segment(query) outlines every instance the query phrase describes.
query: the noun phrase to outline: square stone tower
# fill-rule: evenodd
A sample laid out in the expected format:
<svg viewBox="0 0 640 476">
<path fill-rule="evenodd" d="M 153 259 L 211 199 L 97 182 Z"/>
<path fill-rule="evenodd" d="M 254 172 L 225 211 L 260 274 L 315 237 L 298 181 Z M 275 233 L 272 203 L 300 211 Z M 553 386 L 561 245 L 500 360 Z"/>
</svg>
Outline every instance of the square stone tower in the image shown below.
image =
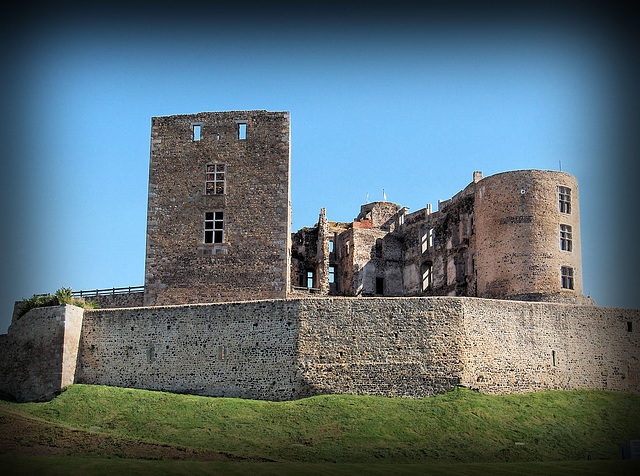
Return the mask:
<svg viewBox="0 0 640 476">
<path fill-rule="evenodd" d="M 245 111 L 231 111 L 152 117 L 144 303 L 148 306 L 170 304 L 285 298 L 289 288 L 290 240 L 290 118 L 289 112 Z"/>
</svg>

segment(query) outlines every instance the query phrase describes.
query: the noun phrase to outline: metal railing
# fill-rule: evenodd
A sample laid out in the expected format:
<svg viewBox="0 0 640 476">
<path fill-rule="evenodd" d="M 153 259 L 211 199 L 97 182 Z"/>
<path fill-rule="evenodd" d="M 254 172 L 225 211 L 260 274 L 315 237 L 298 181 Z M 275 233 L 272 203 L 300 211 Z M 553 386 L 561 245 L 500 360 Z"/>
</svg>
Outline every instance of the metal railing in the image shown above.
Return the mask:
<svg viewBox="0 0 640 476">
<path fill-rule="evenodd" d="M 87 291 L 72 291 L 71 293 L 74 297 L 105 296 L 109 296 L 115 294 L 123 294 L 140 293 L 144 291 L 144 286 L 130 286 L 123 288 L 117 288 L 95 289 Z"/>
<path fill-rule="evenodd" d="M 113 295 L 128 294 L 142 292 L 144 292 L 145 286 L 131 286 L 127 287 L 111 288 L 88 290 L 72 291 L 72 297 L 84 297 Z M 42 293 L 40 294 L 34 294 L 34 296 L 39 297 L 51 296 L 51 293 Z"/>
<path fill-rule="evenodd" d="M 131 286 L 127 287 L 111 288 L 102 289 L 88 290 L 72 291 L 72 295 L 75 297 L 81 297 L 102 296 L 106 295 L 127 294 L 143 292 L 145 288 L 144 286 Z"/>
</svg>

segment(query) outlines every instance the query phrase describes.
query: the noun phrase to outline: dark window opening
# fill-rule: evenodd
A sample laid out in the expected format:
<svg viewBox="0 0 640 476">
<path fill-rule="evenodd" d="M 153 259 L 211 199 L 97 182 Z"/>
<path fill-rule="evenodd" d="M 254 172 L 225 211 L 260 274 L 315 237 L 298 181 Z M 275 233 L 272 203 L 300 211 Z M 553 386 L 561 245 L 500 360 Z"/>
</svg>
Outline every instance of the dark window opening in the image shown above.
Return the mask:
<svg viewBox="0 0 640 476">
<path fill-rule="evenodd" d="M 552 352 L 552 365 L 555 366 L 556 366 L 556 354 L 555 350 L 553 351 Z"/>
<path fill-rule="evenodd" d="M 205 191 L 206 195 L 223 195 L 225 192 L 225 164 L 207 164 L 206 168 Z"/>
<path fill-rule="evenodd" d="M 376 239 L 375 246 L 375 256 L 380 258 L 383 257 L 383 243 L 382 239 L 378 238 L 380 239 Z"/>
<path fill-rule="evenodd" d="M 376 290 L 376 294 L 380 295 L 384 295 L 384 278 L 381 277 L 377 277 L 375 283 Z"/>
<path fill-rule="evenodd" d="M 571 190 L 570 188 L 559 186 L 558 188 L 559 198 L 559 209 L 561 213 L 565 213 L 570 214 L 571 212 Z"/>
<path fill-rule="evenodd" d="M 632 332 L 632 323 L 631 321 L 627 321 L 627 330 L 628 332 Z"/>
<path fill-rule="evenodd" d="M 456 282 L 461 283 L 465 282 L 465 262 L 463 257 L 458 257 L 455 261 L 456 277 Z"/>
<path fill-rule="evenodd" d="M 222 211 L 217 211 L 215 212 L 205 212 L 204 229 L 204 244 L 219 243 L 224 243 L 224 217 Z"/>
<path fill-rule="evenodd" d="M 560 242 L 561 250 L 565 251 L 572 252 L 572 227 L 568 225 L 560 225 Z"/>
<path fill-rule="evenodd" d="M 574 279 L 573 268 L 569 267 L 561 267 L 561 282 L 562 288 L 567 289 L 574 289 Z"/>
</svg>

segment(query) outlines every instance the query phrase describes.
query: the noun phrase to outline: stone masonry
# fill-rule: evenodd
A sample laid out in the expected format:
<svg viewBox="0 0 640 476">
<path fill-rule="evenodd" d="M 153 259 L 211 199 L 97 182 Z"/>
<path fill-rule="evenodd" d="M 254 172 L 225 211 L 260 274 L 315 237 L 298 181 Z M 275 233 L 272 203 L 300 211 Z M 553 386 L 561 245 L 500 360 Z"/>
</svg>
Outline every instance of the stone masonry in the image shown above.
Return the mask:
<svg viewBox="0 0 640 476">
<path fill-rule="evenodd" d="M 144 304 L 151 305 L 275 298 L 285 298 L 289 287 L 290 237 L 289 112 L 234 111 L 230 112 L 154 117 L 152 121 Z"/>
<path fill-rule="evenodd" d="M 22 401 L 50 398 L 68 383 L 98 384 L 204 395 L 273 400 L 286 400 L 327 393 L 363 394 L 417 398 L 444 392 L 458 385 L 493 394 L 519 393 L 549 389 L 602 389 L 640 393 L 640 311 L 553 303 L 505 301 L 462 297 L 370 298 L 340 298 L 275 300 L 83 311 L 72 306 L 33 309 L 11 325 L 9 334 L 0 339 L 0 349 L 5 357 L 0 365 L 0 391 Z"/>
<path fill-rule="evenodd" d="M 439 202 L 439 210 L 432 212 L 431 205 L 411 214 L 406 207 L 388 202 L 374 202 L 362 206 L 360 214 L 350 223 L 328 222 L 323 208 L 317 226 L 302 229 L 292 236 L 292 281 L 306 287 L 305 275 L 313 275 L 320 284 L 329 275 L 332 282 L 318 286 L 313 292 L 322 295 L 363 296 L 462 296 L 517 300 L 593 304 L 592 300 L 582 295 L 582 282 L 578 187 L 576 179 L 567 173 L 536 170 L 507 171 L 483 179 L 481 172 L 475 172 L 473 182 L 449 200 Z M 329 245 L 334 249 L 326 259 Z"/>
<path fill-rule="evenodd" d="M 472 182 L 450 199 L 408 214 L 408 208 L 387 201 L 363 204 L 353 222 L 330 222 L 323 207 L 316 225 L 290 233 L 290 125 L 288 112 L 233 111 L 152 118 L 145 279 L 144 292 L 99 297 L 100 304 L 108 309 L 84 310 L 70 306 L 33 309 L 20 317 L 18 302 L 8 334 L 0 336 L 0 393 L 20 401 L 48 400 L 71 383 L 99 384 L 215 396 L 286 400 L 333 392 L 421 398 L 461 385 L 494 395 L 550 389 L 604 389 L 640 393 L 639 310 L 596 307 L 583 293 L 577 179 L 564 172 L 533 170 L 510 171 L 487 177 L 475 171 Z"/>
</svg>

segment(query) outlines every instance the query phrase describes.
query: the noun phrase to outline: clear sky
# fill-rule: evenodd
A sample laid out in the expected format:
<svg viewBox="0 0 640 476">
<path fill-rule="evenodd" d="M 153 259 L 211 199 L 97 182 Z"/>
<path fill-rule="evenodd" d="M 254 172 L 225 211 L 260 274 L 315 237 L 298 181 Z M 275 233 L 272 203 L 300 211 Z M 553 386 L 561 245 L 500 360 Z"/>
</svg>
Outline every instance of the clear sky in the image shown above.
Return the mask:
<svg viewBox="0 0 640 476">
<path fill-rule="evenodd" d="M 603 306 L 640 307 L 634 272 L 639 267 L 635 202 L 638 148 L 637 40 L 625 12 L 584 1 L 580 10 L 535 7 L 508 9 L 498 6 L 483 8 L 398 5 L 390 8 L 370 2 L 348 7 L 312 1 L 303 10 L 273 3 L 206 4 L 186 2 L 175 10 L 156 3 L 137 8 L 105 7 L 22 6 L 3 20 L 1 131 L 4 173 L 0 178 L 1 207 L 4 229 L 1 251 L 0 332 L 7 332 L 14 300 L 66 286 L 78 290 L 143 284 L 150 127 L 151 117 L 212 111 L 264 109 L 291 112 L 292 230 L 315 224 L 321 207 L 326 207 L 329 221 L 351 221 L 367 198 L 380 201 L 384 188 L 388 200 L 416 210 L 452 197 L 472 180 L 472 172 L 480 169 L 485 176 L 508 170 L 535 168 L 567 171 L 579 179 L 584 291 Z"/>
</svg>

